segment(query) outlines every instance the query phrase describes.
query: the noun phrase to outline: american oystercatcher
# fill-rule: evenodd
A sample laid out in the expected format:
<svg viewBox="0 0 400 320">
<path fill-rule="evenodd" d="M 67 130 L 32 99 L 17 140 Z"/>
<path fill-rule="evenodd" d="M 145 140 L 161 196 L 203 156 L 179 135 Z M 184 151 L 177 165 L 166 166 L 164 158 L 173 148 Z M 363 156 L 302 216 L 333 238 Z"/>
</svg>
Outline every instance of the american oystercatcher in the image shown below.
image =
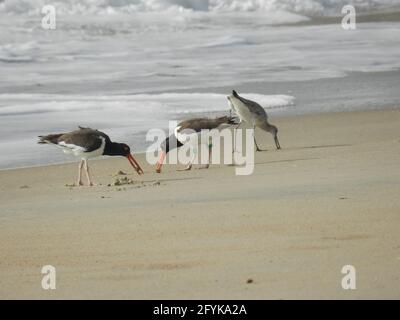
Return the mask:
<svg viewBox="0 0 400 320">
<path fill-rule="evenodd" d="M 200 144 L 205 144 L 204 139 L 201 139 L 202 130 L 211 130 L 215 129 L 219 130 L 230 125 L 238 124 L 235 120 L 236 118 L 224 116 L 213 119 L 205 118 L 196 118 L 190 119 L 180 122 L 174 130 L 174 134 L 164 140 L 161 146 L 160 156 L 156 166 L 156 172 L 160 173 L 165 158 L 169 151 L 175 148 L 178 148 L 188 143 L 192 143 L 189 147 L 192 148 L 193 153 L 192 158 L 187 166 L 184 170 L 190 170 Z M 205 145 L 209 148 L 209 159 L 207 165 L 203 168 L 208 168 L 210 164 L 212 144 L 212 137 L 210 134 Z M 191 139 L 190 135 L 197 135 L 197 139 Z M 193 142 L 197 144 L 193 145 Z"/>
<path fill-rule="evenodd" d="M 92 186 L 93 184 L 91 180 L 88 165 L 88 159 L 103 155 L 114 156 L 123 156 L 127 158 L 138 174 L 143 174 L 143 171 L 138 163 L 130 152 L 130 148 L 127 144 L 112 142 L 108 135 L 100 131 L 89 128 L 78 127 L 80 129 L 67 133 L 51 134 L 44 136 L 39 136 L 38 144 L 49 144 L 54 145 L 62 149 L 66 153 L 71 154 L 82 159 L 80 161 L 78 173 L 78 185 L 82 185 L 81 176 L 82 167 L 84 167 L 89 185 Z"/>
<path fill-rule="evenodd" d="M 281 148 L 277 135 L 278 131 L 277 127 L 273 125 L 268 122 L 268 116 L 264 108 L 260 106 L 257 102 L 251 101 L 239 96 L 235 90 L 233 90 L 231 95 L 227 97 L 231 107 L 233 111 L 237 114 L 240 119 L 240 123 L 238 125 L 236 129 L 238 129 L 243 122 L 249 123 L 253 127 L 254 131 L 254 142 L 256 146 L 257 151 L 262 151 L 258 146 L 256 141 L 255 134 L 255 128 L 257 127 L 272 134 L 273 135 L 277 150 Z"/>
</svg>

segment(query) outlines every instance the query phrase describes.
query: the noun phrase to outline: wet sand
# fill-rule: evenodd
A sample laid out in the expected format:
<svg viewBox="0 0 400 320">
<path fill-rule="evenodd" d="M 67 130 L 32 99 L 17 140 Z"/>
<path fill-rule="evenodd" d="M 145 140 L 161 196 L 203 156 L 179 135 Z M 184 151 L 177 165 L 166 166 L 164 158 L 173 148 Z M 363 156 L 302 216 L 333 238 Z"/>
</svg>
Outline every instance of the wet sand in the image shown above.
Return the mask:
<svg viewBox="0 0 400 320">
<path fill-rule="evenodd" d="M 137 156 L 145 171 L 145 176 L 138 177 L 124 158 L 91 161 L 92 174 L 99 185 L 94 187 L 70 187 L 75 181 L 78 164 L 70 164 L 0 171 L 0 299 L 118 298 L 127 299 L 279 299 L 308 298 L 315 299 L 400 298 L 400 110 L 392 110 L 321 114 L 272 119 L 279 128 L 282 150 L 275 151 L 271 136 L 261 132 L 256 132 L 269 151 L 256 153 L 254 174 L 247 176 L 236 176 L 232 166 L 214 165 L 208 170 L 177 171 L 178 166 L 166 165 L 162 174 L 156 174 L 153 168 L 146 164 L 143 155 Z M 43 265 L 56 266 L 57 289 L 45 291 L 41 287 Z M 356 269 L 356 290 L 343 290 L 341 285 L 343 265 L 353 265 Z M 129 173 L 128 178 L 135 180 L 132 184 L 117 186 L 112 185 L 119 170 Z"/>
</svg>

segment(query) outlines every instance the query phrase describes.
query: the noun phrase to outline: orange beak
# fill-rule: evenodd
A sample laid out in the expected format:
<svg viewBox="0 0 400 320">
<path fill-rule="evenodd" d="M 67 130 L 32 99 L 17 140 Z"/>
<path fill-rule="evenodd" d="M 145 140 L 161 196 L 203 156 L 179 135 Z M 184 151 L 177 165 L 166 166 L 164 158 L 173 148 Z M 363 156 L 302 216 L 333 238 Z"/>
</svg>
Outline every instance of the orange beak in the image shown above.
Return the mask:
<svg viewBox="0 0 400 320">
<path fill-rule="evenodd" d="M 161 173 L 161 168 L 163 164 L 164 160 L 166 156 L 166 153 L 163 151 L 160 152 L 160 157 L 156 165 L 156 171 L 157 173 Z"/>
<path fill-rule="evenodd" d="M 135 159 L 131 154 L 130 154 L 126 156 L 131 165 L 133 166 L 136 171 L 139 175 L 144 173 L 142 169 L 138 163 Z"/>
</svg>

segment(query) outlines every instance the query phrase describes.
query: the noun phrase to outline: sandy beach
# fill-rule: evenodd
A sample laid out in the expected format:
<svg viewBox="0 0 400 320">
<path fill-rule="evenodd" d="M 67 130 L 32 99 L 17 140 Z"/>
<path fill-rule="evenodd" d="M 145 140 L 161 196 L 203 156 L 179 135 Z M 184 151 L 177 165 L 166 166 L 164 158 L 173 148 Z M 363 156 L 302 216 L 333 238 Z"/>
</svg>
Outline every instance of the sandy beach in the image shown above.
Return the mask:
<svg viewBox="0 0 400 320">
<path fill-rule="evenodd" d="M 322 114 L 273 119 L 280 129 L 281 151 L 275 151 L 271 137 L 261 132 L 257 132 L 270 151 L 257 153 L 254 174 L 247 176 L 235 176 L 233 166 L 213 166 L 208 170 L 177 171 L 178 166 L 166 165 L 162 174 L 156 174 L 153 167 L 145 164 L 144 154 L 137 157 L 146 173 L 143 177 L 136 176 L 126 160 L 122 158 L 90 161 L 94 180 L 100 185 L 93 187 L 69 187 L 76 179 L 77 164 L 70 164 L 0 171 L 0 299 L 118 298 L 125 299 L 270 299 L 316 298 L 327 299 L 381 298 L 400 299 L 400 113 L 399 109 L 390 110 Z M 343 265 L 354 265 L 357 273 L 357 290 L 343 290 L 341 285 Z M 43 290 L 41 268 L 45 265 L 54 265 L 57 273 L 57 290 Z M 119 169 L 129 173 L 128 177 L 136 183 L 123 186 L 111 186 Z"/>
</svg>

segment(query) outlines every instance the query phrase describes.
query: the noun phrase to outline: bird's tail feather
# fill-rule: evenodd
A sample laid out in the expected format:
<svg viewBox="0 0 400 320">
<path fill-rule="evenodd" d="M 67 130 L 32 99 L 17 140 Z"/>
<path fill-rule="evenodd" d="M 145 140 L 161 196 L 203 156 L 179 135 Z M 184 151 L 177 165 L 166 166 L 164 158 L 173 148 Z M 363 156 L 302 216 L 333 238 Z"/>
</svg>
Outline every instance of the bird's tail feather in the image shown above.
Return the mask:
<svg viewBox="0 0 400 320">
<path fill-rule="evenodd" d="M 57 144 L 58 140 L 59 137 L 63 135 L 64 134 L 50 134 L 48 135 L 42 136 L 38 136 L 39 139 L 38 144 L 49 144 L 47 143 L 53 144 Z"/>
</svg>

